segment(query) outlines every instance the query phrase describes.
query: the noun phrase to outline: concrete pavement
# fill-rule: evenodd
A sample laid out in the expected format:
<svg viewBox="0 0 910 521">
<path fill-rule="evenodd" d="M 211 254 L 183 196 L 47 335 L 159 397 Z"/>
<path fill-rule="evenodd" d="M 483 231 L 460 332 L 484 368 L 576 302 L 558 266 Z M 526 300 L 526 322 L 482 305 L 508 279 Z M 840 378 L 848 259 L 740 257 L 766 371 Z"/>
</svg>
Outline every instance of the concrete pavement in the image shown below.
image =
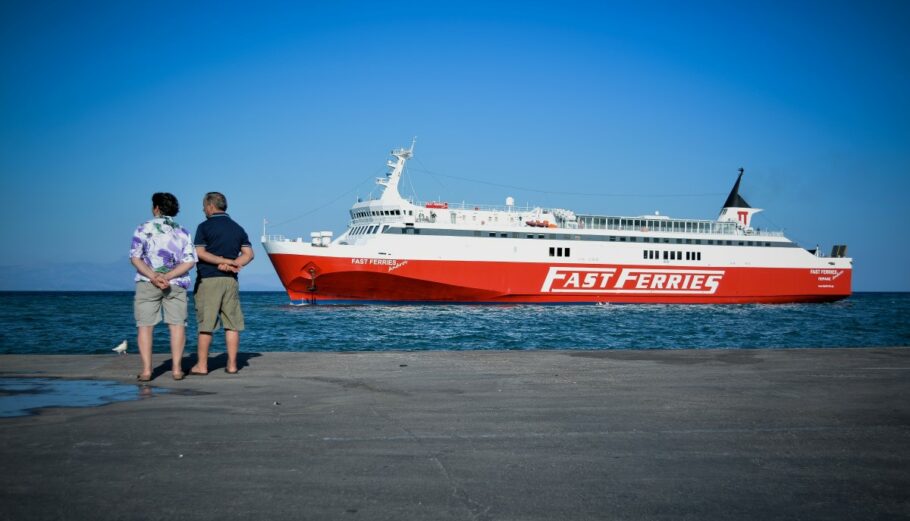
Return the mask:
<svg viewBox="0 0 910 521">
<path fill-rule="evenodd" d="M 150 387 L 135 387 L 149 398 L 92 408 L 48 409 L 29 417 L 0 419 L 0 516 L 4 519 L 322 519 L 368 520 L 567 519 L 789 519 L 910 517 L 910 348 L 862 349 L 318 353 L 248 354 L 238 376 L 223 373 L 223 354 L 209 376 L 172 381 L 164 355 L 155 355 L 160 371 Z M 140 363 L 136 356 L 0 355 L 0 375 L 103 379 L 132 383 Z"/>
</svg>

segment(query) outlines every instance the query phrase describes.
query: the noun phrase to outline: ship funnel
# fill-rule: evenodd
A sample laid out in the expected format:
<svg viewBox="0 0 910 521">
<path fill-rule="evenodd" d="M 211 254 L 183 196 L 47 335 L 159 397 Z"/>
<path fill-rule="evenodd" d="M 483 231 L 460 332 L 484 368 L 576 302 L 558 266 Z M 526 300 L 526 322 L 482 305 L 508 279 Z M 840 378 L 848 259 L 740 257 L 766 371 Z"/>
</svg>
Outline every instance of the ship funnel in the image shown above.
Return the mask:
<svg viewBox="0 0 910 521">
<path fill-rule="evenodd" d="M 718 218 L 718 222 L 736 222 L 744 229 L 748 230 L 752 228 L 751 225 L 752 216 L 763 210 L 756 208 L 752 208 L 740 194 L 739 189 L 744 172 L 744 168 L 739 168 L 739 174 L 735 183 L 731 191 L 726 200 Z"/>
</svg>

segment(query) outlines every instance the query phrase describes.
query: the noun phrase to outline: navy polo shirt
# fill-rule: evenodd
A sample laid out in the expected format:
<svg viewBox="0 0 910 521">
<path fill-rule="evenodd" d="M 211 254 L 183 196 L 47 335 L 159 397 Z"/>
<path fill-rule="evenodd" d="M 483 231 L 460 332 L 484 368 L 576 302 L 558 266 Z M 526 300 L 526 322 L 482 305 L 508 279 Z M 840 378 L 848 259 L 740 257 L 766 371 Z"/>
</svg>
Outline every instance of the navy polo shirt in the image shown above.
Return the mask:
<svg viewBox="0 0 910 521">
<path fill-rule="evenodd" d="M 227 213 L 217 213 L 210 216 L 197 227 L 194 242 L 194 246 L 203 246 L 207 252 L 229 259 L 236 259 L 240 254 L 241 246 L 252 247 L 246 233 L 241 226 L 231 219 Z M 212 277 L 229 277 L 237 278 L 237 274 L 230 272 L 225 272 L 218 269 L 217 265 L 205 262 L 199 259 L 197 266 L 197 279 Z"/>
</svg>

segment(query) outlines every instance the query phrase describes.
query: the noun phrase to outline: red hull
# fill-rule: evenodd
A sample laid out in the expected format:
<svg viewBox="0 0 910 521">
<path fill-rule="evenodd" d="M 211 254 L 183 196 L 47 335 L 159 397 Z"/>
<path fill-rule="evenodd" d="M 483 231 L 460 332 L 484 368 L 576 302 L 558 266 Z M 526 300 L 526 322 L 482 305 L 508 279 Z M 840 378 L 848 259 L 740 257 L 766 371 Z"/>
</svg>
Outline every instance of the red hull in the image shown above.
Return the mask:
<svg viewBox="0 0 910 521">
<path fill-rule="evenodd" d="M 558 264 L 503 262 L 336 258 L 272 253 L 270 258 L 291 299 L 313 302 L 335 303 L 357 301 L 484 303 L 777 303 L 834 301 L 848 297 L 851 292 L 852 269 L 711 267 L 626 265 Z"/>
</svg>

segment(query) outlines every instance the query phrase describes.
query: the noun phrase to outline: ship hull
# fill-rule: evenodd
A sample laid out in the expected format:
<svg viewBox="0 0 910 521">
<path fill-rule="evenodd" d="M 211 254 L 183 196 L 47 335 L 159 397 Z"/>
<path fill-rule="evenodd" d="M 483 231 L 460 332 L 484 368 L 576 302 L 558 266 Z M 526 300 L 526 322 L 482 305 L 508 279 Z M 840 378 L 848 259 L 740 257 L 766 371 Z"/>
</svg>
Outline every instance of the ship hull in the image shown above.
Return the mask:
<svg viewBox="0 0 910 521">
<path fill-rule="evenodd" d="M 761 267 L 619 264 L 564 262 L 560 263 L 401 259 L 381 257 L 342 257 L 270 252 L 269 256 L 290 298 L 295 301 L 329 304 L 362 303 L 479 303 L 502 304 L 529 303 L 544 304 L 628 303 L 683 304 L 718 304 L 828 302 L 849 297 L 851 290 L 852 268 L 788 267 Z"/>
</svg>

